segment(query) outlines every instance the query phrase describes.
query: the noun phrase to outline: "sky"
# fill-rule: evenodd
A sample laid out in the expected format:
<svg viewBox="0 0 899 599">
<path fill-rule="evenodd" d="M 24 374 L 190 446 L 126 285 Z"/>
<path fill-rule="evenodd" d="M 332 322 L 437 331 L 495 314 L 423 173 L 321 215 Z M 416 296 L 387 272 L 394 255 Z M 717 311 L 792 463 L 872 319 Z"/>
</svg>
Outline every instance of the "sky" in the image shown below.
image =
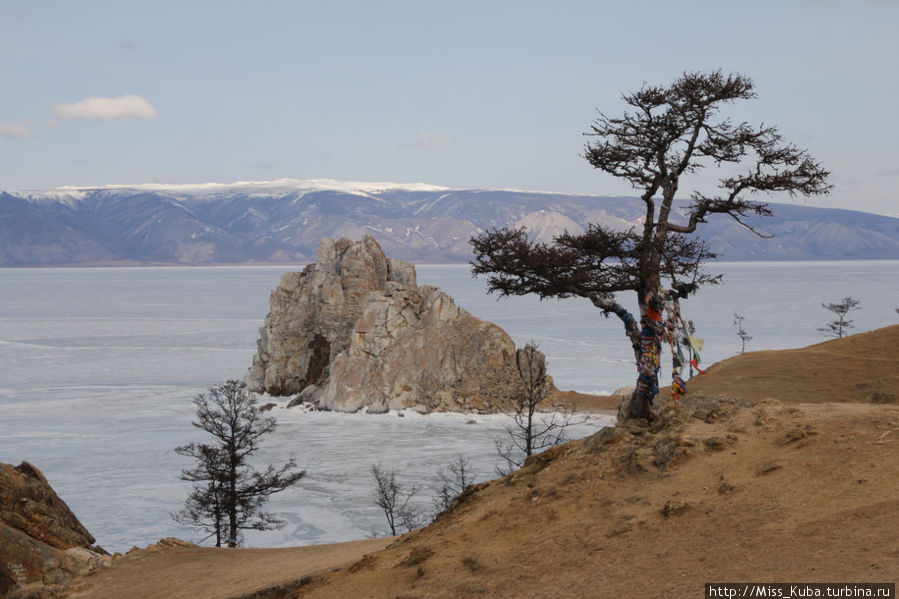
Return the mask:
<svg viewBox="0 0 899 599">
<path fill-rule="evenodd" d="M 899 216 L 899 33 L 899 0 L 614 1 L 608 0 L 505 1 L 191 0 L 0 0 L 0 189 L 15 190 L 118 184 L 227 182 L 284 178 L 416 182 L 463 188 L 506 188 L 603 195 L 639 195 L 625 183 L 595 170 L 582 158 L 586 132 L 599 111 L 614 117 L 624 112 L 621 94 L 647 84 L 668 84 L 685 71 L 741 72 L 754 80 L 758 98 L 726 107 L 723 113 L 737 121 L 778 126 L 786 139 L 805 149 L 833 173 L 831 196 L 798 201 L 814 206 L 848 208 Z M 693 188 L 711 191 L 717 173 L 709 170 L 680 184 L 684 198 Z"/>
</svg>

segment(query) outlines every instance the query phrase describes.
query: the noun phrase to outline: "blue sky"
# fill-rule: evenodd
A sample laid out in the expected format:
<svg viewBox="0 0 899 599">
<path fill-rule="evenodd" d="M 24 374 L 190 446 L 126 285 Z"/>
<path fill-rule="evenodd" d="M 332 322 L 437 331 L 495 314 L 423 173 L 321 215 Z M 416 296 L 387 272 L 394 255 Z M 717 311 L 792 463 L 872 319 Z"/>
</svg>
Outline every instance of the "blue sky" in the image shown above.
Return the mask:
<svg viewBox="0 0 899 599">
<path fill-rule="evenodd" d="M 823 0 L 651 2 L 579 1 L 282 1 L 0 0 L 0 190 L 115 184 L 321 178 L 369 181 L 424 182 L 455 187 L 511 188 L 612 195 L 636 195 L 628 186 L 594 170 L 579 156 L 596 109 L 614 116 L 624 110 L 619 95 L 646 82 L 666 84 L 684 71 L 719 69 L 745 73 L 755 80 L 759 99 L 731 107 L 728 113 L 738 120 L 778 125 L 787 139 L 805 147 L 833 172 L 833 196 L 808 203 L 899 215 L 899 74 L 899 2 L 887 0 Z M 713 178 L 696 178 L 695 185 L 708 190 Z M 692 180 L 680 186 L 687 197 Z"/>
</svg>

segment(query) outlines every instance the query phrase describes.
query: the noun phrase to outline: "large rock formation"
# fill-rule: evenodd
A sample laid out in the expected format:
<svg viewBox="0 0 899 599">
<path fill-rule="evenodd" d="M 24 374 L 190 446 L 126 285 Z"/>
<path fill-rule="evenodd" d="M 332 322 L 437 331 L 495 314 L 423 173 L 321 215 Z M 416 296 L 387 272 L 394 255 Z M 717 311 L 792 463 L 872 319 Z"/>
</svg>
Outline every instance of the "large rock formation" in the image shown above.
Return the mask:
<svg viewBox="0 0 899 599">
<path fill-rule="evenodd" d="M 31 464 L 24 462 L 17 467 L 0 463 L 0 597 L 11 595 L 30 596 L 29 586 L 40 596 L 52 595 L 52 589 L 66 583 L 73 577 L 111 563 L 111 558 L 101 549 L 93 546 L 95 540 L 50 486 L 43 474 Z"/>
<path fill-rule="evenodd" d="M 317 263 L 309 265 L 304 271 L 284 274 L 278 288 L 271 294 L 271 310 L 260 333 L 257 353 L 245 380 L 250 390 L 278 395 L 295 395 L 330 410 L 355 411 L 364 408 L 374 412 L 411 407 L 427 410 L 465 410 L 496 411 L 504 408 L 521 386 L 513 340 L 497 326 L 472 316 L 441 290 L 431 286 L 417 286 L 414 266 L 410 263 L 386 258 L 378 243 L 369 235 L 360 242 L 321 240 Z"/>
</svg>

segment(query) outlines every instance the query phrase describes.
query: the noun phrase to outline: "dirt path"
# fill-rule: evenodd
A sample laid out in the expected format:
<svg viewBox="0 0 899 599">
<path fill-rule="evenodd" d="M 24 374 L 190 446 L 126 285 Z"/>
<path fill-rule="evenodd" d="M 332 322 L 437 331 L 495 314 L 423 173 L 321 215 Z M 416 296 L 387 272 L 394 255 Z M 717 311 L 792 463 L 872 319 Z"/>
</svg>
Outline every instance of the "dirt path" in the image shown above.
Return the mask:
<svg viewBox="0 0 899 599">
<path fill-rule="evenodd" d="M 222 549 L 192 546 L 163 547 L 133 551 L 117 560 L 115 566 L 83 579 L 71 599 L 117 599 L 130 598 L 153 599 L 229 599 L 243 597 L 266 597 L 272 594 L 262 592 L 268 590 L 284 592 L 299 584 L 304 577 L 323 573 L 359 561 L 365 554 L 381 550 L 391 542 L 394 538 L 379 538 L 336 544 L 277 549 Z"/>
</svg>

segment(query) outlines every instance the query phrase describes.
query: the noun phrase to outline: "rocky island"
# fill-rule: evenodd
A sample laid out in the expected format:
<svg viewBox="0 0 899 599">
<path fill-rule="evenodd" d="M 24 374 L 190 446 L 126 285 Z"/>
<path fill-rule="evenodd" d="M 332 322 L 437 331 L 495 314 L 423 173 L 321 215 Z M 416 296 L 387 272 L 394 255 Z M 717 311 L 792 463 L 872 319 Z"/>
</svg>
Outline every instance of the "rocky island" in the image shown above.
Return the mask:
<svg viewBox="0 0 899 599">
<path fill-rule="evenodd" d="M 360 241 L 321 239 L 317 261 L 300 272 L 287 272 L 271 295 L 271 309 L 260 332 L 257 352 L 245 380 L 250 391 L 282 396 L 293 395 L 322 409 L 353 412 L 363 409 L 373 412 L 410 408 L 425 411 L 502 411 L 521 384 L 514 341 L 500 327 L 472 316 L 443 291 L 430 285 L 417 286 L 414 264 L 386 257 L 374 237 L 366 236 Z"/>
</svg>

